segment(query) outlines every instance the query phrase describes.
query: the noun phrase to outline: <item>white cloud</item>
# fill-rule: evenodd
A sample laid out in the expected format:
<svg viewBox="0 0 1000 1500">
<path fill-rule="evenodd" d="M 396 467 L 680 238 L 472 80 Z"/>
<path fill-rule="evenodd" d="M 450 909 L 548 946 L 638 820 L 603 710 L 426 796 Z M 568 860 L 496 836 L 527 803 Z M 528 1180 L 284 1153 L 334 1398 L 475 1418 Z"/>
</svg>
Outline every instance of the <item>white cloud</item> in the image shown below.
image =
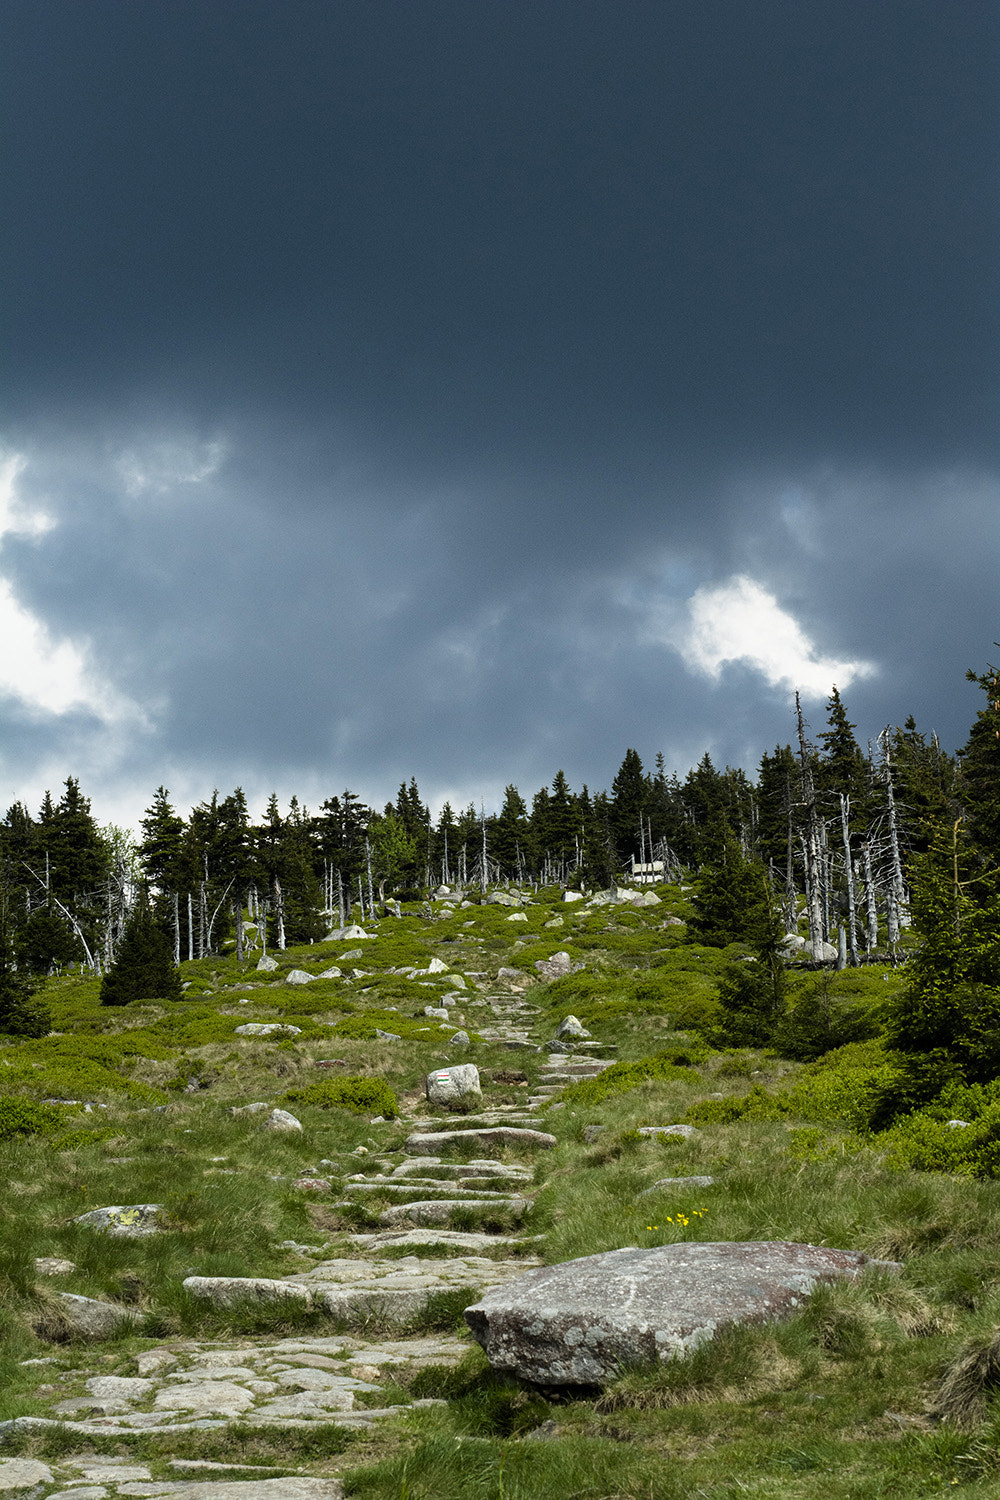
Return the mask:
<svg viewBox="0 0 1000 1500">
<path fill-rule="evenodd" d="M 79 709 L 90 713 L 107 725 L 125 721 L 144 722 L 144 715 L 137 705 L 119 693 L 89 662 L 86 647 L 54 636 L 43 622 L 18 600 L 9 579 L 0 574 L 0 637 L 4 648 L 0 656 L 0 694 L 20 701 L 30 711 L 59 715 Z M 5 536 L 41 538 L 58 524 L 42 510 L 28 510 L 18 490 L 17 480 L 28 464 L 22 455 L 6 455 L 0 458 L 0 545 Z"/>
<path fill-rule="evenodd" d="M 807 698 L 827 695 L 834 683 L 843 691 L 856 679 L 873 675 L 877 669 L 873 663 L 823 655 L 792 615 L 765 589 L 749 577 L 737 575 L 720 585 L 701 585 L 688 602 L 686 617 L 674 626 L 666 642 L 676 647 L 688 667 L 717 681 L 726 663 L 742 663 L 758 671 L 772 686 L 801 691 Z"/>
</svg>

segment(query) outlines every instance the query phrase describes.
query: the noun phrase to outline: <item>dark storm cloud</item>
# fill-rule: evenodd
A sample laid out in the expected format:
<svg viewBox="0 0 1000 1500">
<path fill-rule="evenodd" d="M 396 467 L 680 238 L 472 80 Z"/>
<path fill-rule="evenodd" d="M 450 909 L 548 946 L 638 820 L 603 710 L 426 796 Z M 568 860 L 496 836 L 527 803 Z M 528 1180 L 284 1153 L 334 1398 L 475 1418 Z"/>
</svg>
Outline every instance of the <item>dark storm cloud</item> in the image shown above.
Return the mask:
<svg viewBox="0 0 1000 1500">
<path fill-rule="evenodd" d="M 739 575 L 757 581 L 801 626 L 817 660 L 875 664 L 845 695 L 869 732 L 911 711 L 955 742 L 975 710 L 956 683 L 996 635 L 996 16 L 984 5 L 941 7 L 918 0 L 679 4 L 314 4 L 13 0 L 6 10 L 9 161 L 7 450 L 26 455 L 19 493 L 58 523 L 41 538 L 6 536 L 0 566 L 21 602 L 59 638 L 89 645 L 94 672 L 139 707 L 110 760 L 106 727 L 90 743 L 63 718 L 37 722 L 35 756 L 83 755 L 110 780 L 247 781 L 329 789 L 347 780 L 377 800 L 403 775 L 464 790 L 548 779 L 560 764 L 576 782 L 608 783 L 627 743 L 665 751 L 681 771 L 709 745 L 720 760 L 751 760 L 787 731 L 787 684 L 738 660 L 707 677 L 684 647 L 690 596 Z M 20 786 L 32 761 L 25 743 L 4 737 L 4 775 Z"/>
</svg>

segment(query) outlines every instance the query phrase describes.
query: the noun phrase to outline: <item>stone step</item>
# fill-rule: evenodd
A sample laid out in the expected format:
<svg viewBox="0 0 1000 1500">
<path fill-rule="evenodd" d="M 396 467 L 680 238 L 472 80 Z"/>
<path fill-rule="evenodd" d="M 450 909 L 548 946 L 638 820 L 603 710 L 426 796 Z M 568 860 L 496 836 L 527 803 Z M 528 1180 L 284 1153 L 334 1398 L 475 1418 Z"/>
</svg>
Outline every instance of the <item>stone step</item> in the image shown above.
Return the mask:
<svg viewBox="0 0 1000 1500">
<path fill-rule="evenodd" d="M 417 1178 L 408 1183 L 376 1182 L 350 1182 L 343 1184 L 343 1191 L 361 1193 L 388 1194 L 394 1196 L 409 1195 L 414 1198 L 421 1196 L 425 1197 L 435 1191 L 454 1197 L 485 1197 L 502 1198 L 508 1195 L 504 1192 L 489 1188 L 481 1192 L 465 1190 L 460 1183 L 450 1182 L 439 1182 L 433 1179 L 421 1179 Z M 525 1180 L 530 1180 L 530 1174 L 526 1174 Z"/>
<path fill-rule="evenodd" d="M 446 1163 L 440 1156 L 419 1157 L 410 1157 L 394 1169 L 391 1175 L 391 1179 L 406 1179 L 411 1178 L 422 1170 L 433 1169 L 451 1177 L 462 1175 L 468 1175 L 473 1172 L 498 1178 L 522 1176 L 523 1169 L 497 1162 L 491 1159 L 475 1159 L 462 1163 Z"/>
<path fill-rule="evenodd" d="M 464 1141 L 504 1147 L 528 1149 L 550 1149 L 558 1144 L 555 1136 L 538 1130 L 517 1128 L 507 1125 L 456 1129 L 433 1132 L 418 1132 L 411 1135 L 406 1142 L 404 1148 L 409 1155 L 423 1155 L 437 1147 Z"/>
<path fill-rule="evenodd" d="M 503 1208 L 519 1219 L 533 1204 L 533 1200 L 522 1197 L 503 1197 L 495 1195 L 491 1197 L 442 1199 L 425 1200 L 396 1205 L 385 1210 L 379 1215 L 379 1222 L 388 1226 L 409 1222 L 419 1224 L 446 1224 L 453 1211 L 474 1209 L 493 1210 Z"/>
</svg>

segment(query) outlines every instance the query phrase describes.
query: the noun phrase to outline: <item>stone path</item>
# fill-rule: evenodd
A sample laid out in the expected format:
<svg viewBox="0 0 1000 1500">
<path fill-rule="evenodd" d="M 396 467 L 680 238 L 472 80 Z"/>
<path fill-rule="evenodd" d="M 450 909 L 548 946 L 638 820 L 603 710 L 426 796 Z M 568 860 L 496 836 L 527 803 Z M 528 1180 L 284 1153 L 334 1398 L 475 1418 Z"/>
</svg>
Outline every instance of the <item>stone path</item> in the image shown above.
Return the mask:
<svg viewBox="0 0 1000 1500">
<path fill-rule="evenodd" d="M 436 1399 L 406 1400 L 406 1379 L 427 1365 L 454 1365 L 470 1348 L 467 1336 L 366 1336 L 363 1326 L 376 1318 L 381 1329 L 407 1325 L 433 1296 L 461 1290 L 472 1303 L 486 1289 L 504 1285 L 534 1265 L 530 1239 L 518 1233 L 451 1228 L 455 1210 L 518 1221 L 531 1205 L 530 1187 L 538 1154 L 556 1145 L 539 1110 L 565 1083 L 597 1075 L 610 1062 L 564 1047 L 543 1063 L 544 1082 L 525 1104 L 484 1108 L 474 1116 L 422 1117 L 398 1157 L 362 1156 L 365 1168 L 339 1182 L 345 1208 L 378 1200 L 378 1228 L 345 1236 L 357 1253 L 326 1260 L 312 1260 L 322 1247 L 292 1245 L 312 1262 L 285 1278 L 189 1277 L 183 1284 L 190 1295 L 221 1306 L 238 1299 L 291 1301 L 327 1315 L 349 1331 L 279 1338 L 177 1339 L 124 1359 L 117 1374 L 100 1373 L 99 1366 L 116 1358 L 81 1346 L 73 1368 L 64 1369 L 65 1355 L 25 1361 L 38 1371 L 37 1396 L 48 1405 L 47 1414 L 0 1423 L 0 1433 L 59 1424 L 80 1436 L 188 1433 L 223 1428 L 234 1420 L 253 1427 L 367 1426 L 415 1407 L 439 1404 Z M 172 1460 L 173 1480 L 154 1479 L 147 1466 L 80 1453 L 48 1465 L 25 1459 L 0 1460 L 0 1493 L 27 1488 L 65 1500 L 111 1500 L 114 1496 L 176 1497 L 180 1500 L 339 1500 L 339 1482 L 260 1466 L 252 1470 L 194 1460 Z M 527 1034 L 539 1011 L 515 994 L 479 994 L 491 1010 L 493 1025 L 479 1032 L 515 1050 L 543 1050 Z M 335 1164 L 324 1162 L 304 1172 L 299 1187 L 328 1187 L 321 1174 Z M 505 1160 L 484 1154 L 502 1149 Z"/>
</svg>

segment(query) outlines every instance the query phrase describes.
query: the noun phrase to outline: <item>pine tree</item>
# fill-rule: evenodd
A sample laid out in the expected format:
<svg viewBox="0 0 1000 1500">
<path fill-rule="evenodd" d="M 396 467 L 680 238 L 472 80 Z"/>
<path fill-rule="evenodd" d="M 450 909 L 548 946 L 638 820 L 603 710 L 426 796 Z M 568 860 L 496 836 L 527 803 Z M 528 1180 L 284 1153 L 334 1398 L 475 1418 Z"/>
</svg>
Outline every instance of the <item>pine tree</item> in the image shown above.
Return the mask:
<svg viewBox="0 0 1000 1500">
<path fill-rule="evenodd" d="M 122 1006 L 137 1000 L 167 999 L 178 1000 L 183 997 L 179 971 L 173 961 L 170 941 L 156 922 L 151 911 L 147 893 L 143 890 L 130 916 L 120 943 L 116 960 L 102 980 L 100 992 L 100 1004 L 110 1006 Z"/>
<path fill-rule="evenodd" d="M 612 784 L 611 815 L 611 828 L 619 861 L 623 864 L 641 852 L 640 817 L 645 815 L 649 791 L 640 756 L 635 749 L 628 748 Z"/>
</svg>

